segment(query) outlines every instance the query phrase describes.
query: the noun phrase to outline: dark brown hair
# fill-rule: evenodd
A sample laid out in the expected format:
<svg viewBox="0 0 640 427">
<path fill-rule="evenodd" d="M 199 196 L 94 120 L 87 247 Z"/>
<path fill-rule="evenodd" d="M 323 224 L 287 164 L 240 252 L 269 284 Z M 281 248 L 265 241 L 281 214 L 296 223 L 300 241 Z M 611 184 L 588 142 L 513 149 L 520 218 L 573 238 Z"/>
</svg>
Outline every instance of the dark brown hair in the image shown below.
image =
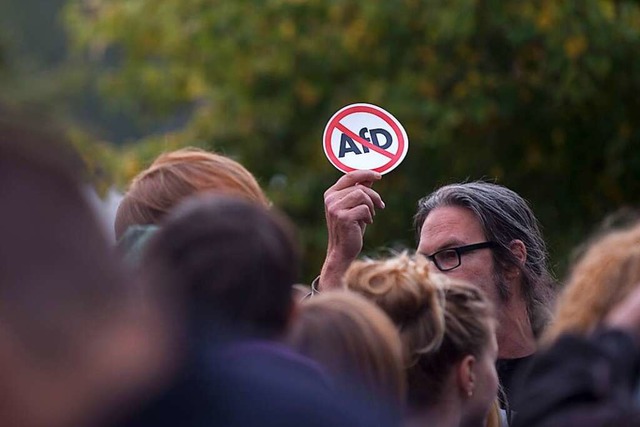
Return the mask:
<svg viewBox="0 0 640 427">
<path fill-rule="evenodd" d="M 185 295 L 188 310 L 195 315 L 209 316 L 249 334 L 273 337 L 284 333 L 289 319 L 292 301 L 292 287 L 297 278 L 299 266 L 299 252 L 290 223 L 284 216 L 257 204 L 233 197 L 208 195 L 191 197 L 171 214 L 156 235 L 151 238 L 143 263 L 147 268 L 158 272 L 158 281 Z"/>
</svg>

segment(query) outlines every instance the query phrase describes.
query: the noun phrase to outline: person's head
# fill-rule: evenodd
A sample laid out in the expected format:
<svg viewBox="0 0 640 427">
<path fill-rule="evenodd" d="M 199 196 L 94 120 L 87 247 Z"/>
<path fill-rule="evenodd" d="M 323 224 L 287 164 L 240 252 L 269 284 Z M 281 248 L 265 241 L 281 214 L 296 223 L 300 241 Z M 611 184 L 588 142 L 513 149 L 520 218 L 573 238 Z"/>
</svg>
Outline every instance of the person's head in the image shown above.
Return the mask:
<svg viewBox="0 0 640 427">
<path fill-rule="evenodd" d="M 515 192 L 503 186 L 485 182 L 469 182 L 449 185 L 440 188 L 418 202 L 418 209 L 414 219 L 415 228 L 419 239 L 418 252 L 428 256 L 444 249 L 459 248 L 474 244 L 489 242 L 483 247 L 466 251 L 462 250 L 445 252 L 438 255 L 441 261 L 437 267 L 447 275 L 478 284 L 499 306 L 515 296 L 520 296 L 524 301 L 534 337 L 539 335 L 549 320 L 549 306 L 552 299 L 554 282 L 548 268 L 546 247 L 536 218 L 525 200 Z"/>
<path fill-rule="evenodd" d="M 238 333 L 274 338 L 283 334 L 287 328 L 292 308 L 292 287 L 296 282 L 299 266 L 299 253 L 293 234 L 293 228 L 283 216 L 258 204 L 234 197 L 210 195 L 192 197 L 172 212 L 150 241 L 143 257 L 143 265 L 149 271 L 155 271 L 160 283 L 185 296 L 188 312 L 199 317 L 211 318 L 236 329 Z"/>
<path fill-rule="evenodd" d="M 289 334 L 289 343 L 300 353 L 317 361 L 340 381 L 356 381 L 368 392 L 379 398 L 390 399 L 400 407 L 404 405 L 406 388 L 401 343 L 398 333 L 391 321 L 375 304 L 354 293 L 346 291 L 335 291 L 322 294 L 302 302 Z"/>
<path fill-rule="evenodd" d="M 450 278 L 430 270 L 427 260 L 423 256 L 404 253 L 387 259 L 355 261 L 344 276 L 344 283 L 347 288 L 362 295 L 376 303 L 391 319 L 399 330 L 403 345 L 407 379 L 409 408 L 415 411 L 427 410 L 452 401 L 458 402 L 463 420 L 484 420 L 492 403 L 496 398 L 498 382 L 495 366 L 497 351 L 493 305 L 482 291 L 476 287 Z"/>
<path fill-rule="evenodd" d="M 241 197 L 267 207 L 271 204 L 252 174 L 238 162 L 219 154 L 207 152 L 196 148 L 186 148 L 160 155 L 149 167 L 134 178 L 117 211 L 115 222 L 116 239 L 120 238 L 130 226 L 139 225 L 158 224 L 175 206 L 188 197 L 200 193 L 211 192 Z"/>
<path fill-rule="evenodd" d="M 543 343 L 551 343 L 564 333 L 573 333 L 585 335 L 595 330 L 612 308 L 625 299 L 640 282 L 640 222 L 628 228 L 613 230 L 592 241 L 584 250 L 581 256 L 572 267 L 569 277 L 556 303 L 554 319 L 543 336 Z"/>
<path fill-rule="evenodd" d="M 117 412 L 114 403 L 129 400 L 133 391 L 152 378 L 163 363 L 162 337 L 165 327 L 158 317 L 151 299 L 142 300 L 137 284 L 128 280 L 107 243 L 81 188 L 80 177 L 81 162 L 69 149 L 60 132 L 50 129 L 39 120 L 11 114 L 0 108 L 0 274 L 0 417 L 6 425 L 45 426 L 94 425 L 107 413 Z"/>
</svg>

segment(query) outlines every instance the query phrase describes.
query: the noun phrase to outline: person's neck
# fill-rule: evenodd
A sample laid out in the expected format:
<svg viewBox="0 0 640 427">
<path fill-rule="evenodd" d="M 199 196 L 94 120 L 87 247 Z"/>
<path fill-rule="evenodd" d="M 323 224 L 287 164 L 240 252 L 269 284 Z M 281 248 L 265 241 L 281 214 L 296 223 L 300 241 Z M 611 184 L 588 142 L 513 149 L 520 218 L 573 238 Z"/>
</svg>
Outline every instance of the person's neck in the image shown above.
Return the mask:
<svg viewBox="0 0 640 427">
<path fill-rule="evenodd" d="M 422 427 L 431 426 L 454 427 L 459 427 L 461 424 L 461 415 L 459 410 L 455 410 L 451 405 L 444 404 L 434 405 L 428 408 L 419 410 L 410 410 L 404 427 Z"/>
<path fill-rule="evenodd" d="M 503 304 L 499 311 L 498 318 L 498 327 L 496 332 L 499 351 L 498 356 L 499 359 L 512 359 L 525 357 L 533 354 L 536 350 L 536 342 L 527 313 L 525 303 L 521 298 L 512 298 Z"/>
</svg>

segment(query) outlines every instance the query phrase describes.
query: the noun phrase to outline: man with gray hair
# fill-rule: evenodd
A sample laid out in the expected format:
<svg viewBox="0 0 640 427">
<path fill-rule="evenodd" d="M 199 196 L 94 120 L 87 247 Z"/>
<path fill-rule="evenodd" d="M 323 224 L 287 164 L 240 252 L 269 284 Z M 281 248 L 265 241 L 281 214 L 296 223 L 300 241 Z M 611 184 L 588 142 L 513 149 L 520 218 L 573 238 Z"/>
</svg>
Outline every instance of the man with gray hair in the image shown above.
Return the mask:
<svg viewBox="0 0 640 427">
<path fill-rule="evenodd" d="M 536 340 L 549 318 L 549 306 L 552 300 L 555 283 L 547 266 L 547 250 L 536 218 L 525 200 L 512 190 L 500 185 L 484 182 L 470 182 L 443 186 L 419 201 L 415 221 L 418 243 L 417 251 L 430 259 L 435 267 L 444 274 L 476 284 L 488 294 L 497 308 L 497 337 L 499 349 L 498 371 L 502 385 L 509 397 L 514 374 L 536 350 Z M 385 208 L 382 199 L 370 186 L 382 177 L 374 171 L 354 171 L 343 176 L 325 192 L 325 209 L 329 234 L 327 255 L 316 287 L 321 290 L 340 286 L 342 275 L 361 250 L 366 224 L 372 224 L 376 209 Z"/>
</svg>

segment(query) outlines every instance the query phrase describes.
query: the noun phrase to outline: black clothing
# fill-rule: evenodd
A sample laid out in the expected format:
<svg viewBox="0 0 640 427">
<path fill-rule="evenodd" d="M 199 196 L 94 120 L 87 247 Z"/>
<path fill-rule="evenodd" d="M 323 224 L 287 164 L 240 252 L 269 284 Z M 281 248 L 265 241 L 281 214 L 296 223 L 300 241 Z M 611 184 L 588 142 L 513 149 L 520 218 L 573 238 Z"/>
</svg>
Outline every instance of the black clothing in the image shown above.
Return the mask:
<svg viewBox="0 0 640 427">
<path fill-rule="evenodd" d="M 640 426 L 640 408 L 637 403 L 635 394 L 640 365 L 640 350 L 632 337 L 621 331 L 611 330 L 600 332 L 589 338 L 568 335 L 561 337 L 550 349 L 537 354 L 522 377 L 521 383 L 516 386 L 514 401 L 518 408 L 512 427 L 574 426 L 587 427 L 614 426 Z"/>
<path fill-rule="evenodd" d="M 529 355 L 521 358 L 509 359 L 498 359 L 496 366 L 498 376 L 503 393 L 502 400 L 506 399 L 507 405 L 501 402 L 502 409 L 508 409 L 508 412 L 517 411 L 514 405 L 513 398 L 513 389 L 519 377 L 526 368 L 533 358 L 533 355 Z"/>
<path fill-rule="evenodd" d="M 344 393 L 332 385 L 322 371 L 316 369 L 313 362 L 305 362 L 302 356 L 295 355 L 275 343 L 253 343 L 236 345 L 212 346 L 200 341 L 193 352 L 192 357 L 170 386 L 160 395 L 154 398 L 117 426 L 122 427 L 161 427 L 165 426 L 196 427 L 298 427 L 302 426 L 317 427 L 347 426 L 362 427 L 388 427 L 400 425 L 400 414 L 382 404 Z"/>
</svg>

